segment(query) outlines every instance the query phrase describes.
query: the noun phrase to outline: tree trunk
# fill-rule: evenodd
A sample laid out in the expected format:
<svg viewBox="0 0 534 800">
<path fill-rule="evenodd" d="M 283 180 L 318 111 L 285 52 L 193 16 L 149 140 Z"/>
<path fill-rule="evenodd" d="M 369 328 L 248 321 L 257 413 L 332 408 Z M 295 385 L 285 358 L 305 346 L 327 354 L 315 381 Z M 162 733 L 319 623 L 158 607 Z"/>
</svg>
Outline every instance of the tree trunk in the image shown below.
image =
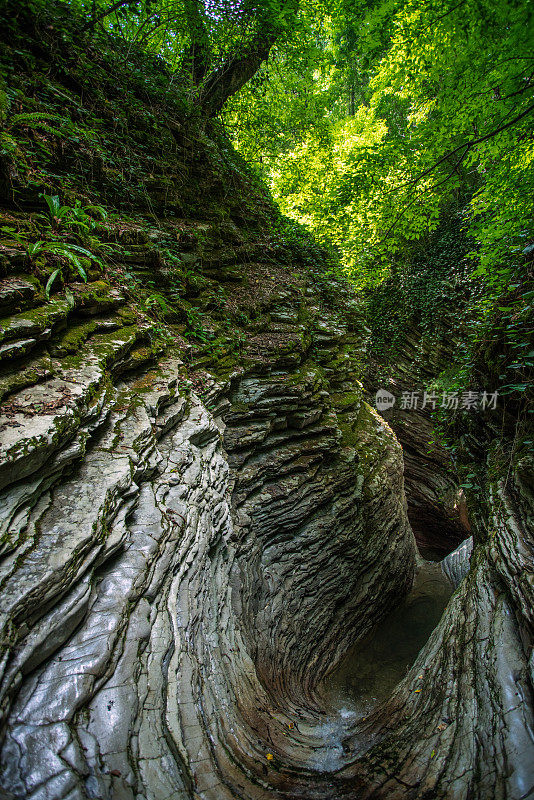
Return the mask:
<svg viewBox="0 0 534 800">
<path fill-rule="evenodd" d="M 293 17 L 297 14 L 299 0 L 290 0 L 280 4 L 280 12 L 278 16 L 271 8 L 268 13 L 264 12 L 258 12 L 258 30 L 254 37 L 240 51 L 230 54 L 226 61 L 220 66 L 213 70 L 200 88 L 200 100 L 207 117 L 212 117 L 217 115 L 222 109 L 227 100 L 244 86 L 254 75 L 267 58 L 272 47 L 279 38 L 287 26 L 287 16 Z"/>
</svg>

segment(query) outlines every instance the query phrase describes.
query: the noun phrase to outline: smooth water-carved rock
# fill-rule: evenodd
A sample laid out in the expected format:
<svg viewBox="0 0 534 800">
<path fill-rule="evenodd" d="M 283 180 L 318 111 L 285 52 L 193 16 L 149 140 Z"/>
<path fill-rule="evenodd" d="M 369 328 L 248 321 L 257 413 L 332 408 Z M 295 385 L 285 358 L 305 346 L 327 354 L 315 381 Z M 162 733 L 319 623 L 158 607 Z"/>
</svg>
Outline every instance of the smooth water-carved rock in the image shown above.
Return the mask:
<svg viewBox="0 0 534 800">
<path fill-rule="evenodd" d="M 503 490 L 493 536 L 475 548 L 469 568 L 467 544 L 447 558 L 442 569 L 458 587 L 438 627 L 395 692 L 364 717 L 343 708 L 335 720 L 324 706 L 319 684 L 359 637 L 363 637 L 412 585 L 415 546 L 406 520 L 400 447 L 386 423 L 362 400 L 349 353 L 357 350 L 357 336 L 340 322 L 315 327 L 312 314 L 289 363 L 276 337 L 263 337 L 260 361 L 219 381 L 204 375 L 204 402 L 189 391 L 187 372 L 177 355 L 161 356 L 156 368 L 128 373 L 142 328 L 123 327 L 102 335 L 96 326 L 73 361 L 49 357 L 50 379 L 18 391 L 23 397 L 43 398 L 18 411 L 17 392 L 9 396 L 5 419 L 19 420 L 21 441 L 39 414 L 62 435 L 31 439 L 15 453 L 13 483 L 4 487 L 5 529 L 2 574 L 2 792 L 10 798 L 206 798 L 419 798 L 427 792 L 455 798 L 499 797 L 516 800 L 528 795 L 531 778 L 532 680 L 525 643 L 530 627 L 530 506 L 527 468 Z"/>
<path fill-rule="evenodd" d="M 469 572 L 471 555 L 473 550 L 473 538 L 471 537 L 463 542 L 451 553 L 446 556 L 441 563 L 441 567 L 444 573 L 456 588 Z"/>
<path fill-rule="evenodd" d="M 402 453 L 391 431 L 356 393 L 342 390 L 354 368 L 348 355 L 339 371 L 330 366 L 355 339 L 339 321 L 318 328 L 322 356 L 309 358 L 308 347 L 315 337 L 313 321 L 305 326 L 290 359 L 274 334 L 262 335 L 260 370 L 239 371 L 226 382 L 212 383 L 209 402 L 216 417 L 189 390 L 182 362 L 174 357 L 161 358 L 155 370 L 128 378 L 129 358 L 146 328 L 121 326 L 103 335 L 96 324 L 75 359 L 51 357 L 52 377 L 9 396 L 5 420 L 18 423 L 6 443 L 3 501 L 7 511 L 2 569 L 3 664 L 2 697 L 3 721 L 2 788 L 16 797 L 102 797 L 161 798 L 168 796 L 232 797 L 246 783 L 254 797 L 265 770 L 267 751 L 284 760 L 285 733 L 312 707 L 317 682 L 412 584 L 415 551 L 402 491 Z M 303 765 L 308 744 L 290 744 L 291 757 Z"/>
<path fill-rule="evenodd" d="M 91 270 L 89 284 L 54 282 L 51 301 L 43 290 L 51 264 L 30 262 L 21 243 L 2 245 L 0 364 L 0 504 L 0 796 L 15 800 L 165 800 L 426 798 L 524 800 L 532 795 L 532 473 L 532 463 L 515 464 L 481 496 L 471 559 L 452 554 L 442 568 L 457 585 L 442 619 L 403 680 L 366 715 L 324 708 L 321 685 L 349 649 L 402 600 L 412 585 L 416 559 L 404 498 L 401 447 L 388 425 L 363 400 L 364 327 L 353 292 L 317 270 L 317 254 L 308 262 L 297 244 L 285 247 L 266 223 L 273 210 L 219 138 L 178 117 L 184 112 L 171 95 L 152 97 L 120 56 L 113 79 L 115 117 L 108 105 L 110 69 L 88 69 L 69 39 L 72 21 L 51 5 L 42 24 L 21 4 L 9 3 L 14 13 L 0 50 L 14 113 L 55 113 L 91 136 L 70 137 L 68 145 L 17 125 L 17 147 L 2 157 L 0 189 L 5 225 L 29 232 L 28 216 L 39 204 L 36 186 L 108 206 L 112 214 L 95 229 L 101 253 L 112 253 L 106 274 Z M 452 528 L 444 490 L 458 487 L 438 457 L 421 462 L 428 430 L 404 436 L 411 517 L 429 543 L 447 527 L 447 551 L 466 536 L 462 516 Z M 92 43 L 85 56 L 99 60 Z"/>
<path fill-rule="evenodd" d="M 528 632 L 531 628 L 532 588 L 525 576 L 532 573 L 531 536 L 532 502 L 515 479 L 502 494 L 505 512 L 495 523 L 494 535 L 489 543 L 475 548 L 470 571 L 453 596 L 442 620 L 406 678 L 384 706 L 369 722 L 377 742 L 340 779 L 339 796 L 414 798 L 429 796 L 463 798 L 525 798 L 532 794 L 534 784 L 533 681 Z"/>
<path fill-rule="evenodd" d="M 431 413 L 434 407 L 439 408 L 442 401 L 442 395 L 434 391 L 434 399 L 425 401 L 424 392 L 429 389 L 439 373 L 454 361 L 454 352 L 449 331 L 444 332 L 440 341 L 426 341 L 418 331 L 404 331 L 394 363 L 387 368 L 393 376 L 383 384 L 378 382 L 376 363 L 371 364 L 367 379 L 372 395 L 379 387 L 389 390 L 396 399 L 395 405 L 381 412 L 395 432 L 403 448 L 405 485 L 410 523 L 422 551 L 443 557 L 456 548 L 471 533 L 465 500 L 450 452 L 444 447 L 436 433 Z"/>
</svg>

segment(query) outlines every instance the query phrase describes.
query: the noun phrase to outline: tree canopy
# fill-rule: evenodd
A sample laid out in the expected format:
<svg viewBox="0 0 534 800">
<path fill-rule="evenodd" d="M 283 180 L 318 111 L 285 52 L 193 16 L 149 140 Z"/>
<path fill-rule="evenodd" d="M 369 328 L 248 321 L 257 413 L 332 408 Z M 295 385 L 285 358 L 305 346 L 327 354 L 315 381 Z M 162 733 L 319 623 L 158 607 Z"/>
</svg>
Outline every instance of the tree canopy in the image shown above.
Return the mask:
<svg viewBox="0 0 534 800">
<path fill-rule="evenodd" d="M 534 77 L 534 18 L 531 5 L 511 0 L 384 1 L 359 3 L 343 0 L 326 15 L 314 14 L 308 6 L 301 13 L 294 42 L 276 48 L 266 66 L 230 104 L 225 116 L 240 148 L 260 169 L 287 214 L 312 228 L 322 239 L 333 241 L 341 249 L 346 268 L 365 279 L 370 268 L 386 264 L 409 242 L 417 241 L 436 228 L 444 211 L 461 213 L 472 234 L 479 268 L 492 280 L 505 276 L 532 238 L 533 197 L 532 184 L 532 124 Z"/>
<path fill-rule="evenodd" d="M 532 306 L 525 282 L 532 279 L 534 190 L 532 123 L 534 119 L 534 6 L 523 0 L 212 0 L 122 0 L 111 5 L 105 0 L 68 0 L 86 14 L 88 30 L 101 27 L 164 60 L 177 83 L 188 88 L 191 106 L 206 117 L 217 117 L 238 150 L 268 186 L 284 214 L 338 254 L 343 272 L 362 287 L 379 284 L 405 265 L 424 262 L 426 249 L 438 246 L 446 226 L 461 235 L 462 253 L 454 246 L 449 266 L 449 284 L 468 274 L 477 278 L 484 291 L 475 294 L 482 317 L 492 308 L 520 308 L 520 314 L 532 315 Z"/>
<path fill-rule="evenodd" d="M 192 94 L 205 115 L 214 116 L 219 113 L 230 96 L 241 89 L 258 70 L 267 57 L 274 43 L 282 38 L 291 28 L 298 9 L 298 0 L 262 0 L 258 3 L 247 0 L 117 0 L 112 4 L 98 0 L 71 0 L 71 5 L 81 9 L 88 17 L 86 30 L 102 25 L 128 42 L 161 56 L 178 75 L 181 83 L 189 86 Z"/>
</svg>

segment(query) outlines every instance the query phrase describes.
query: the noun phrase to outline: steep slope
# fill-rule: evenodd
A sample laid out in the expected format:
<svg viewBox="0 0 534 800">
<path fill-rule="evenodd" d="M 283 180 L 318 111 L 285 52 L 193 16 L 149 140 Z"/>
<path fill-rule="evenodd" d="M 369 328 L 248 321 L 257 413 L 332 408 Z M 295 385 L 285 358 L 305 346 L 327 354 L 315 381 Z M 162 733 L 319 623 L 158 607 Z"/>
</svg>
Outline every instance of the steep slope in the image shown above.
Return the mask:
<svg viewBox="0 0 534 800">
<path fill-rule="evenodd" d="M 15 797 L 122 797 L 222 796 L 221 780 L 228 784 L 230 797 L 265 768 L 267 752 L 312 702 L 314 689 L 354 640 L 364 634 L 412 584 L 415 552 L 402 490 L 402 452 L 391 432 L 362 400 L 360 376 L 362 320 L 348 287 L 325 278 L 314 267 L 312 250 L 284 243 L 266 222 L 273 211 L 218 133 L 207 134 L 175 108 L 154 113 L 158 72 L 138 71 L 150 85 L 116 91 L 117 73 L 133 77 L 120 52 L 102 57 L 95 46 L 84 59 L 68 35 L 69 25 L 58 10 L 42 31 L 40 15 L 25 7 L 11 24 L 8 76 L 4 196 L 2 366 L 2 645 L 2 787 Z M 67 212 L 50 208 L 56 190 Z M 115 59 L 112 88 L 104 58 Z M 95 84 L 85 87 L 80 71 L 89 69 Z M 47 299 L 43 285 L 58 270 Z M 293 758 L 305 763 L 305 743 Z"/>
<path fill-rule="evenodd" d="M 2 532 L 0 557 L 1 667 L 1 790 L 6 798 L 136 798 L 256 798 L 527 797 L 530 790 L 532 685 L 528 664 L 531 598 L 531 467 L 517 465 L 511 480 L 491 479 L 509 513 L 493 524 L 491 502 L 474 515 L 478 536 L 470 571 L 465 550 L 451 575 L 466 575 L 438 627 L 394 696 L 364 717 L 347 716 L 336 761 L 329 760 L 321 684 L 350 647 L 386 615 L 412 586 L 417 555 L 404 500 L 402 450 L 390 428 L 362 399 L 365 328 L 358 299 L 346 284 L 329 277 L 325 256 L 302 237 L 288 236 L 269 200 L 216 128 L 205 128 L 161 67 L 104 39 L 75 41 L 76 20 L 53 5 L 11 5 L 4 31 L 1 179 L 0 389 Z"/>
</svg>

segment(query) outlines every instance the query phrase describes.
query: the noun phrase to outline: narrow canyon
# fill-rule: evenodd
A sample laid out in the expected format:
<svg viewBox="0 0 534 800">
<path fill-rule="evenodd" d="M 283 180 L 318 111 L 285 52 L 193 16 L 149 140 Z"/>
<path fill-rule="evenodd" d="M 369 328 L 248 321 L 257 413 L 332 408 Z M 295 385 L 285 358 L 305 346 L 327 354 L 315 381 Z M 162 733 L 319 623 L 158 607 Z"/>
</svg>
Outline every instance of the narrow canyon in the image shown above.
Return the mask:
<svg viewBox="0 0 534 800">
<path fill-rule="evenodd" d="M 5 235 L 0 248 L 0 488 L 1 492 L 0 583 L 0 797 L 10 800 L 275 800 L 431 800 L 525 800 L 534 796 L 533 633 L 534 468 L 530 457 L 505 465 L 499 455 L 514 438 L 514 420 L 487 412 L 458 434 L 485 490 L 474 499 L 462 488 L 450 456 L 432 437 L 432 417 L 421 411 L 376 411 L 373 398 L 381 383 L 369 353 L 370 332 L 359 294 L 321 268 L 320 257 L 277 240 L 270 201 L 230 154 L 222 133 L 181 117 L 179 108 L 162 109 L 125 60 L 113 73 L 96 48 L 81 60 L 75 47 L 57 35 L 58 21 L 44 22 L 18 10 L 2 41 L 6 82 L 19 102 L 9 134 L 16 144 L 0 156 L 0 223 L 26 232 L 45 211 L 30 153 L 51 185 L 61 177 L 67 203 L 79 196 L 112 210 L 94 233 L 112 256 L 108 271 L 84 260 L 88 278 L 45 288 L 21 244 Z M 432 378 L 450 358 L 445 330 L 441 345 L 421 358 L 416 332 L 407 332 L 395 367 L 397 391 L 410 388 L 421 367 Z M 70 120 L 69 137 L 56 135 L 62 123 L 55 116 Z"/>
</svg>

